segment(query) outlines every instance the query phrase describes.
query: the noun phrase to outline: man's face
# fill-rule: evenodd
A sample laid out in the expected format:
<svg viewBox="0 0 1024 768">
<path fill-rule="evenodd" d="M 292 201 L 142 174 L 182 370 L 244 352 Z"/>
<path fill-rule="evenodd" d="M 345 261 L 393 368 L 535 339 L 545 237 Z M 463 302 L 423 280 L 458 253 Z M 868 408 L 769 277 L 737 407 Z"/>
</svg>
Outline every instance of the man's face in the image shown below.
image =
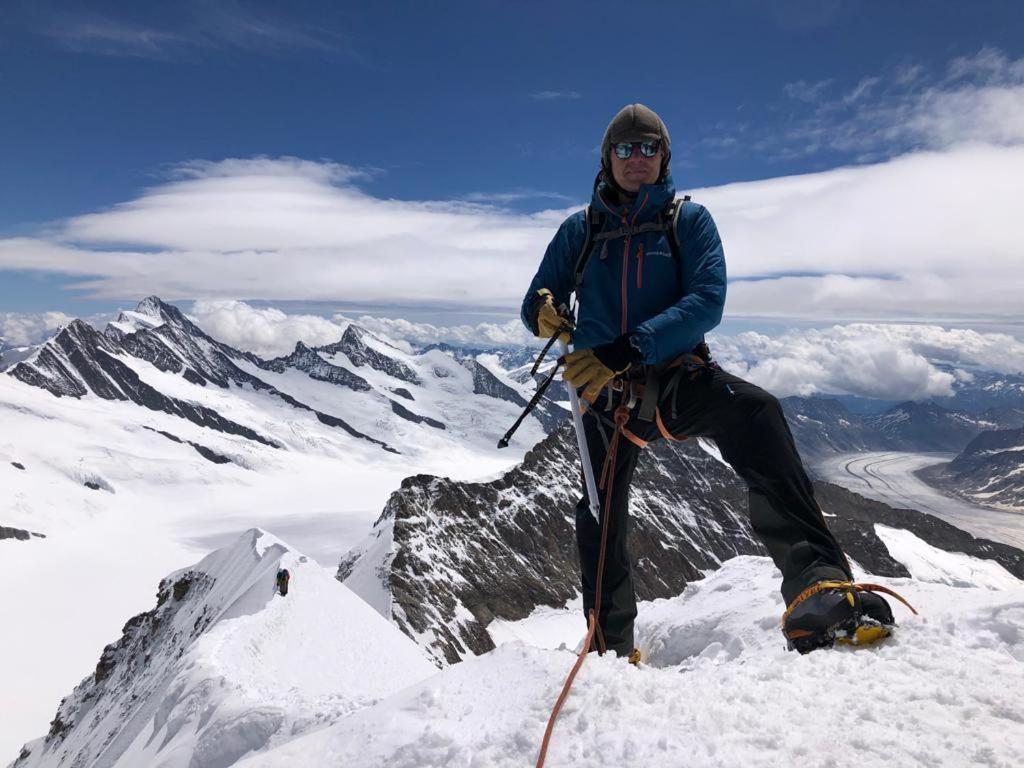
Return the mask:
<svg viewBox="0 0 1024 768">
<path fill-rule="evenodd" d="M 639 144 L 634 144 L 632 154 L 626 159 L 619 158 L 613 148 L 610 152 L 610 160 L 613 177 L 618 186 L 627 192 L 636 193 L 642 185 L 655 183 L 660 175 L 661 166 L 664 155 L 664 148 L 659 146 L 658 151 L 651 157 L 644 157 L 639 150 Z"/>
</svg>

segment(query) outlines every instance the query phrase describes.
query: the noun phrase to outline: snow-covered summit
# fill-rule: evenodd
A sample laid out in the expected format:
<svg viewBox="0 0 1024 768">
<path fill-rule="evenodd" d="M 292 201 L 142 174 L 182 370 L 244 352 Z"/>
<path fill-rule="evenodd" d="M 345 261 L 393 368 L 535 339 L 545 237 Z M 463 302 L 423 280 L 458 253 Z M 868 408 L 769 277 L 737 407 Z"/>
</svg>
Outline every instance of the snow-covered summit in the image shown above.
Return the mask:
<svg viewBox="0 0 1024 768">
<path fill-rule="evenodd" d="M 918 618 L 896 604 L 899 634 L 873 648 L 818 651 L 807 656 L 785 651 L 779 626 L 783 605 L 776 588 L 779 575 L 767 557 L 734 557 L 674 598 L 640 604 L 636 634 L 647 661 L 637 670 L 618 658 L 588 656 L 555 727 L 546 763 L 547 768 L 625 766 L 708 768 L 879 765 L 918 768 L 1022 765 L 1024 754 L 1024 586 L 1004 571 L 998 580 L 974 558 L 940 551 L 909 535 L 893 551 L 910 565 L 926 560 L 934 568 L 919 579 L 882 579 L 916 605 Z M 319 731 L 239 762 L 239 768 L 291 768 L 295 766 L 415 766 L 419 768 L 517 768 L 535 763 L 548 716 L 573 661 L 572 647 L 584 633 L 578 612 L 565 610 L 559 622 L 546 617 L 546 629 L 521 625 L 519 635 L 537 643 L 510 642 L 485 655 L 468 660 Z M 958 574 L 955 587 L 943 582 L 946 572 Z M 962 575 L 979 574 L 973 583 Z"/>
<path fill-rule="evenodd" d="M 437 671 L 420 649 L 313 561 L 263 530 L 253 528 L 193 566 L 171 574 L 160 583 L 156 607 L 127 621 L 122 638 L 106 647 L 95 670 L 61 704 L 48 735 L 27 745 L 13 766 L 94 765 L 127 768 L 151 764 L 167 767 L 230 765 L 243 755 L 324 725 L 425 678 Z M 288 597 L 277 594 L 276 577 L 279 568 L 289 569 L 291 579 Z"/>
</svg>

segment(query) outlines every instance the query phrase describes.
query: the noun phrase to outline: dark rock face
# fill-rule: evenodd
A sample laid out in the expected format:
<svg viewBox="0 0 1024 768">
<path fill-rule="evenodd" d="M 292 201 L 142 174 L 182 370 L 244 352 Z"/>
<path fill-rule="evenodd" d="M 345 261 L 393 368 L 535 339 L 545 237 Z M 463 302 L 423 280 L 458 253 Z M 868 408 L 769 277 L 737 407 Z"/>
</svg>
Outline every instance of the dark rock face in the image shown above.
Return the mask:
<svg viewBox="0 0 1024 768">
<path fill-rule="evenodd" d="M 23 540 L 28 540 L 33 537 L 42 538 L 46 537 L 42 534 L 11 527 L 0 526 L 0 540 L 8 539 Z"/>
<path fill-rule="evenodd" d="M 172 434 L 162 430 L 157 430 L 144 425 L 143 428 L 157 433 L 176 443 L 189 445 L 203 457 L 215 464 L 221 464 L 232 463 L 231 459 L 218 453 L 207 447 L 191 441 L 184 440 Z"/>
<path fill-rule="evenodd" d="M 354 325 L 350 325 L 343 334 L 341 340 L 333 344 L 315 348 L 332 356 L 338 353 L 344 353 L 355 366 L 367 366 L 391 376 L 415 385 L 422 383 L 418 375 L 405 363 L 382 354 L 366 344 L 365 339 L 367 332 Z"/>
<path fill-rule="evenodd" d="M 904 446 L 902 450 L 931 451 L 958 451 L 977 434 L 988 426 L 972 415 L 958 411 L 952 411 L 930 403 L 920 403 L 906 402 L 878 416 L 867 417 L 866 423 L 890 443 L 889 447 Z"/>
<path fill-rule="evenodd" d="M 471 372 L 473 379 L 473 394 L 482 394 L 508 401 L 520 406 L 524 406 L 528 403 L 519 393 L 499 380 L 488 369 L 473 358 L 463 358 L 458 361 Z"/>
<path fill-rule="evenodd" d="M 1000 373 L 989 371 L 975 371 L 971 382 L 954 382 L 955 395 L 950 398 L 937 399 L 938 404 L 946 408 L 963 410 L 972 413 L 999 411 L 1006 409 L 1019 409 L 1024 401 L 1024 373 Z M 949 371 L 953 370 L 952 366 L 940 365 L 939 367 Z M 1020 424 L 1002 424 L 1007 427 L 1024 426 Z"/>
<path fill-rule="evenodd" d="M 902 403 L 876 415 L 853 414 L 838 400 L 827 398 L 786 397 L 780 401 L 800 451 L 808 458 L 819 458 L 833 453 L 888 450 L 909 451 L 959 451 L 974 437 L 985 430 L 1000 426 L 1016 425 L 1020 417 L 1015 408 L 1002 408 L 979 415 L 947 409 L 933 403 Z"/>
<path fill-rule="evenodd" d="M 314 351 L 299 341 L 291 355 L 262 363 L 261 367 L 265 369 L 280 373 L 290 367 L 303 371 L 312 378 L 345 387 L 357 391 L 368 391 L 372 388 L 369 383 L 361 377 L 340 366 L 335 366 L 325 361 Z"/>
<path fill-rule="evenodd" d="M 202 612 L 189 633 L 174 629 L 170 620 L 185 603 L 185 599 L 198 600 L 213 586 L 213 579 L 206 574 L 197 572 L 179 573 L 174 581 L 166 579 L 161 582 L 157 596 L 157 606 L 152 610 L 133 617 L 124 625 L 121 638 L 104 649 L 92 676 L 84 680 L 62 702 L 43 742 L 43 751 L 54 751 L 72 729 L 83 727 L 93 713 L 94 704 L 107 692 L 125 688 L 143 678 L 142 670 L 149 662 L 151 649 L 159 646 L 168 658 L 176 658 L 203 632 L 216 617 L 210 612 Z M 27 752 L 12 764 L 12 768 L 28 759 Z M 154 689 L 161 681 L 156 677 L 149 686 Z M 142 693 L 153 694 L 153 689 Z M 117 734 L 110 734 L 112 740 Z"/>
<path fill-rule="evenodd" d="M 802 455 L 820 456 L 836 453 L 872 450 L 881 440 L 865 422 L 863 417 L 852 413 L 838 400 L 827 398 L 786 397 L 780 401 Z"/>
<path fill-rule="evenodd" d="M 519 393 L 499 380 L 494 374 L 472 357 L 461 357 L 458 361 L 473 374 L 474 393 L 487 395 L 508 401 L 525 408 L 528 403 Z M 543 397 L 531 412 L 540 422 L 547 433 L 553 432 L 569 418 L 569 413 L 555 402 L 554 391 L 565 392 L 561 381 L 555 381 L 548 389 Z"/>
<path fill-rule="evenodd" d="M 281 392 L 266 382 L 239 367 L 238 362 L 244 361 L 261 368 L 270 365 L 254 355 L 237 350 L 210 337 L 175 308 L 153 296 L 138 303 L 137 312 L 152 318 L 157 325 L 128 333 L 111 325 L 103 335 L 81 320 L 73 321 L 42 348 L 33 363 L 21 362 L 8 372 L 25 383 L 45 389 L 58 396 L 81 397 L 91 392 L 104 399 L 130 401 L 148 408 L 184 418 L 203 427 L 247 438 L 275 448 L 282 447 L 275 441 L 221 416 L 212 409 L 164 395 L 143 381 L 119 356 L 126 355 L 145 360 L 164 372 L 179 373 L 191 383 L 205 386 L 208 382 L 225 389 L 232 384 L 275 396 L 296 408 L 312 413 L 322 423 L 344 430 L 355 437 L 367 440 L 393 453 L 399 452 L 382 442 L 365 435 L 340 418 L 322 413 Z M 301 345 L 291 357 L 319 374 L 347 380 L 355 388 L 370 386 L 359 377 L 321 361 L 314 352 Z"/>
<path fill-rule="evenodd" d="M 99 397 L 109 400 L 131 401 L 148 409 L 182 417 L 201 426 L 244 437 L 274 447 L 279 447 L 276 442 L 262 436 L 251 429 L 224 418 L 207 407 L 167 397 L 141 380 L 136 373 L 117 357 L 118 350 L 110 340 L 82 321 L 75 320 L 59 333 L 40 353 L 35 364 L 19 363 L 9 373 L 25 383 L 43 388 L 58 396 L 82 397 L 90 390 Z"/>
<path fill-rule="evenodd" d="M 987 431 L 977 436 L 952 462 L 925 468 L 916 473 L 925 481 L 945 491 L 964 498 L 972 503 L 1024 510 L 1024 428 Z"/>
<path fill-rule="evenodd" d="M 539 605 L 562 606 L 577 593 L 579 581 L 573 517 L 580 475 L 571 425 L 567 424 L 528 453 L 523 464 L 492 483 L 461 483 L 424 475 L 407 478 L 389 500 L 374 532 L 391 537 L 390 559 L 372 565 L 383 573 L 393 598 L 393 621 L 441 662 L 454 663 L 469 654 L 481 654 L 494 647 L 485 627 L 496 618 L 518 621 Z M 645 600 L 678 595 L 687 583 L 735 555 L 767 553 L 750 529 L 746 488 L 731 470 L 692 440 L 681 443 L 654 442 L 640 459 L 632 485 L 630 534 L 637 598 Z M 998 560 L 1015 573 L 1021 572 L 1020 551 L 975 538 L 941 521 L 910 510 L 894 510 L 833 485 L 816 484 L 818 498 L 830 526 L 850 557 L 881 576 L 908 576 L 904 567 L 892 558 L 873 529 L 876 522 L 910 530 L 934 546 Z M 340 563 L 338 578 L 343 580 L 368 556 L 355 550 Z"/>
<path fill-rule="evenodd" d="M 874 500 L 868 499 L 839 486 L 827 483 L 815 483 L 815 493 L 822 509 L 837 516 L 826 518 L 829 526 L 848 554 L 868 570 L 882 576 L 909 576 L 904 567 L 890 557 L 885 547 L 872 544 L 863 547 L 857 540 L 868 534 L 874 536 L 873 526 L 877 523 L 888 527 L 907 530 L 934 547 L 951 552 L 957 552 L 997 562 L 1017 578 L 1024 579 L 1024 551 L 1001 543 L 975 537 L 936 517 L 913 510 L 893 508 Z"/>
<path fill-rule="evenodd" d="M 415 423 L 424 423 L 434 428 L 442 430 L 448 429 L 445 424 L 435 419 L 417 414 L 413 412 L 396 401 L 390 399 L 390 407 L 395 414 L 402 418 Z"/>
</svg>

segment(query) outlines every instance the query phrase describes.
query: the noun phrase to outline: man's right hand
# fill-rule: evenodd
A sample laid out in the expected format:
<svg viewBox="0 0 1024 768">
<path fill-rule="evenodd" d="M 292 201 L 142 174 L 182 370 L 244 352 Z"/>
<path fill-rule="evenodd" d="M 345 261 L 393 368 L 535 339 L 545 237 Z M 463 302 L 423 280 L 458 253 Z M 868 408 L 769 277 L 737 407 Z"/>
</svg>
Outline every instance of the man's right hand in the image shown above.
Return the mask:
<svg viewBox="0 0 1024 768">
<path fill-rule="evenodd" d="M 559 333 L 559 340 L 568 343 L 570 339 L 569 333 L 573 328 L 572 321 L 561 315 L 555 306 L 554 297 L 550 290 L 543 288 L 537 291 L 535 302 L 537 306 L 536 313 L 536 335 L 541 338 L 549 338 Z"/>
</svg>

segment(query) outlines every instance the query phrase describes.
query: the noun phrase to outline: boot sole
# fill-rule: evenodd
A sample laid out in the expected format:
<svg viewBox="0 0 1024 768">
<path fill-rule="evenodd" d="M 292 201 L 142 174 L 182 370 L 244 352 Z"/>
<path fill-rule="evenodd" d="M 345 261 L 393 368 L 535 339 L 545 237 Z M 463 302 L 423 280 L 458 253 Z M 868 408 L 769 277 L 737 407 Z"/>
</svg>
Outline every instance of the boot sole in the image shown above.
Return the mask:
<svg viewBox="0 0 1024 768">
<path fill-rule="evenodd" d="M 823 633 L 788 639 L 787 650 L 796 650 L 802 655 L 821 648 L 830 648 L 836 645 L 855 648 L 873 645 L 891 636 L 893 628 L 862 617 L 860 625 L 853 626 L 852 622 L 846 626 L 838 625 Z"/>
</svg>

